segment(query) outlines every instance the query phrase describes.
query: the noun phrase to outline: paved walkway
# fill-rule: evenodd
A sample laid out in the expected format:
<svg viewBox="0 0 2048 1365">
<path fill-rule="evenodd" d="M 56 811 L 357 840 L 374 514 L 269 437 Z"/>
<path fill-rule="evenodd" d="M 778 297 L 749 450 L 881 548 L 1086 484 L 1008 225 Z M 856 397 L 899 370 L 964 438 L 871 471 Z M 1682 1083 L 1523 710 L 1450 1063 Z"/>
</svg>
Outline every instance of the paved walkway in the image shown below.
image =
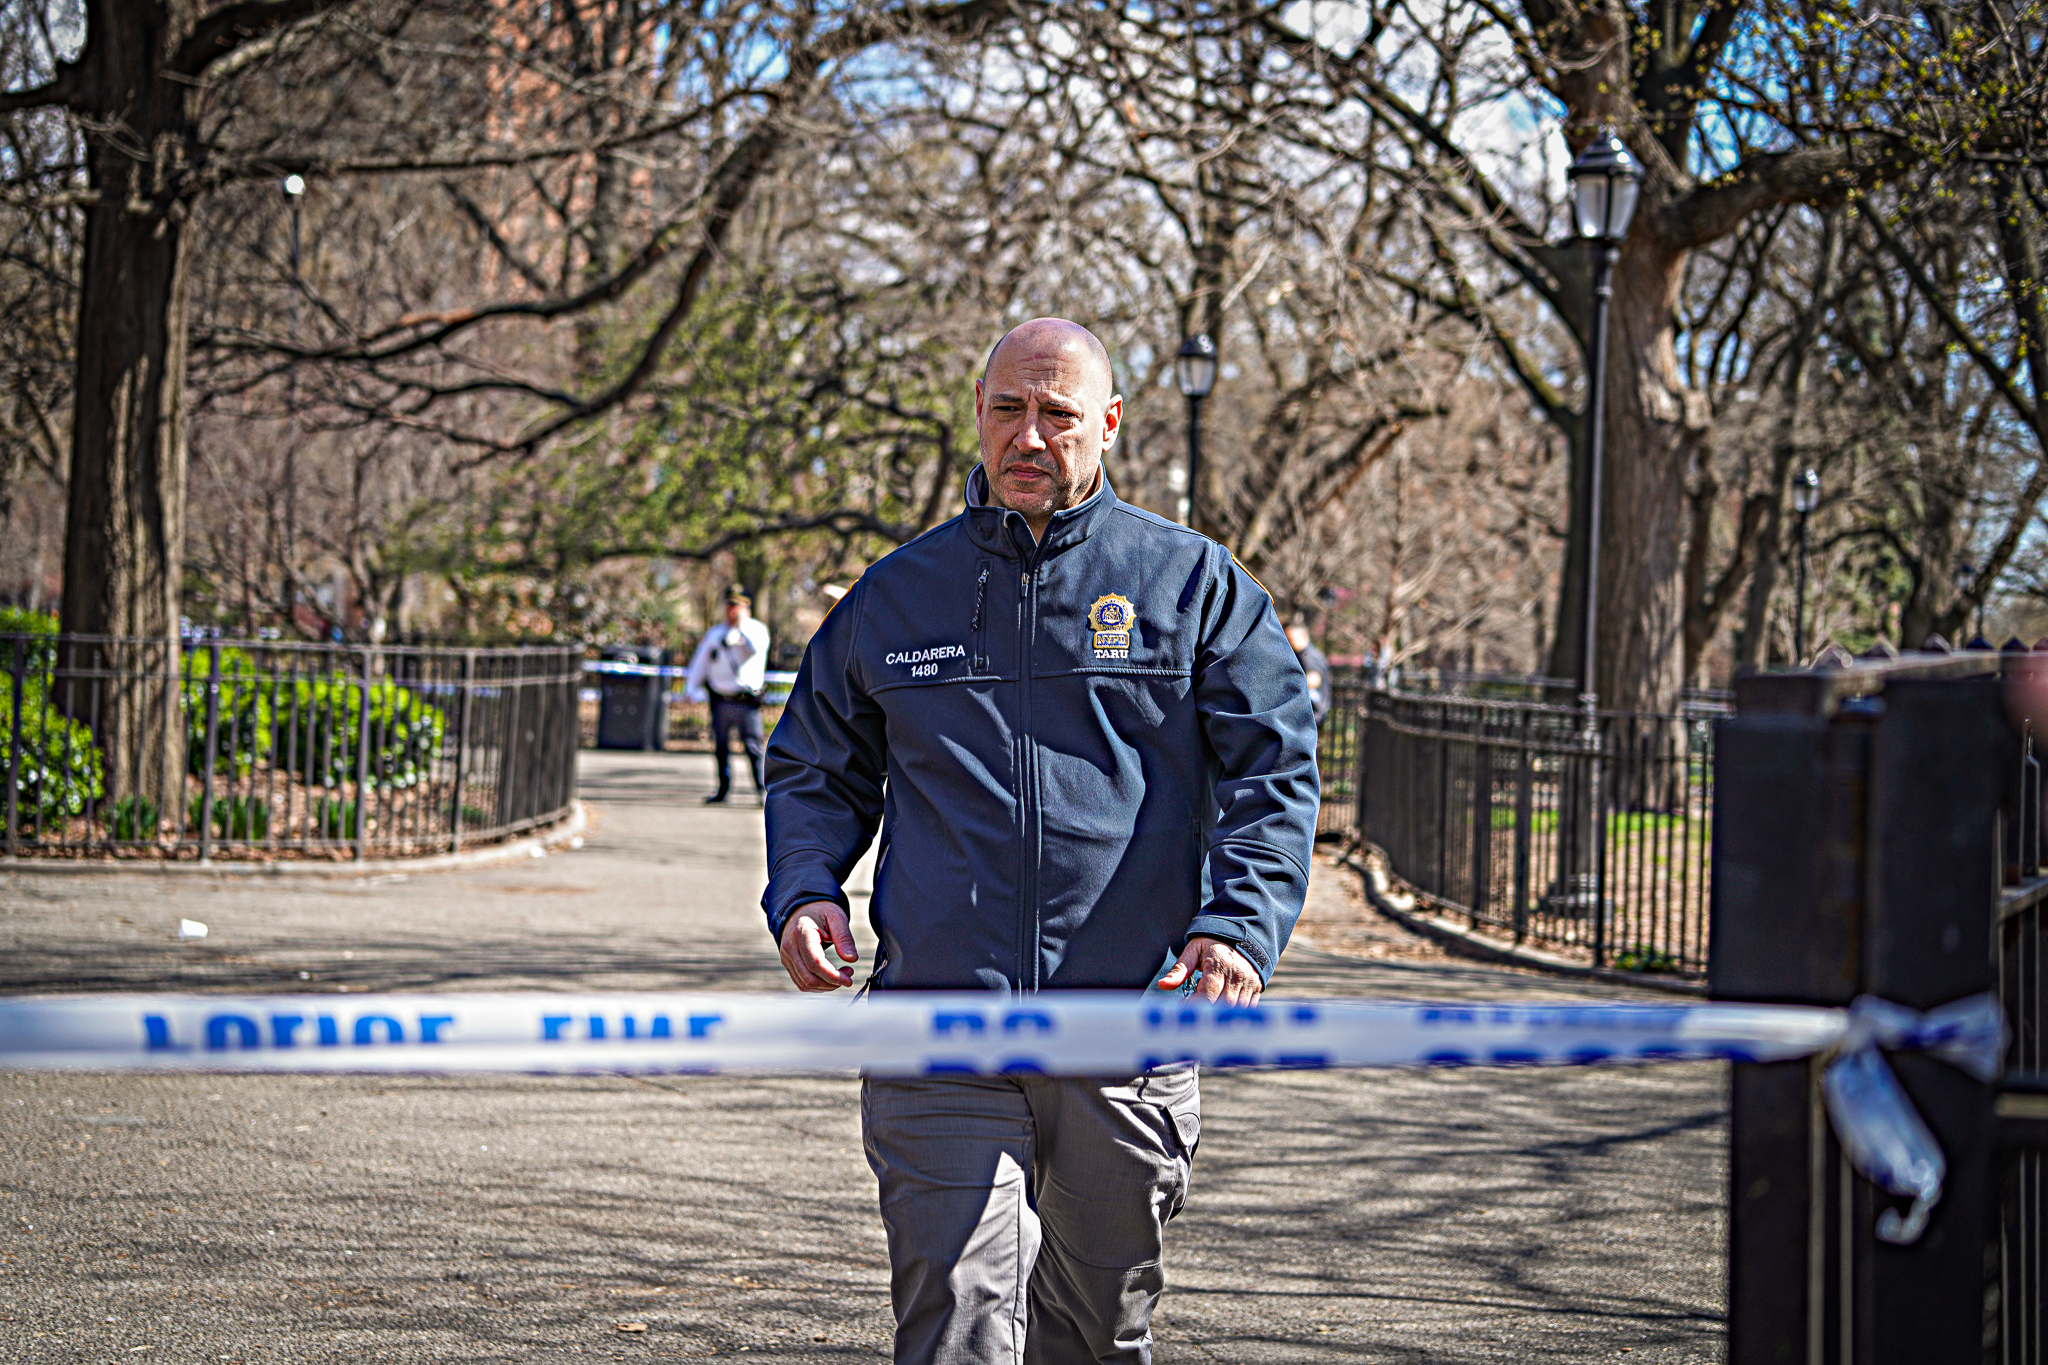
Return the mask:
<svg viewBox="0 0 2048 1365">
<path fill-rule="evenodd" d="M 857 1133 L 856 1083 L 838 1079 L 450 1078 L 0 1075 L 0 1360 L 189 1362 L 548 1361 L 739 1354 L 788 1363 L 887 1359 L 886 1259 Z M 1708 1361 L 1721 1358 L 1725 1078 L 1718 1066 L 1691 1065 L 1640 1071 L 1230 1074 L 1208 1078 L 1196 1191 L 1169 1244 L 1170 1291 L 1157 1323 L 1160 1362 Z M 596 818 L 584 849 L 509 866 L 361 881 L 0 874 L 0 990 L 784 988 L 755 905 L 762 873 L 759 809 L 700 807 L 710 766 L 702 755 L 584 755 L 583 790 Z M 1392 953 L 1366 960 L 1301 945 L 1284 959 L 1276 991 L 1418 998 L 1619 998 L 1625 991 Z M 1341 916 L 1342 872 L 1320 867 L 1316 916 Z M 203 944 L 170 941 L 180 915 L 212 926 Z"/>
</svg>

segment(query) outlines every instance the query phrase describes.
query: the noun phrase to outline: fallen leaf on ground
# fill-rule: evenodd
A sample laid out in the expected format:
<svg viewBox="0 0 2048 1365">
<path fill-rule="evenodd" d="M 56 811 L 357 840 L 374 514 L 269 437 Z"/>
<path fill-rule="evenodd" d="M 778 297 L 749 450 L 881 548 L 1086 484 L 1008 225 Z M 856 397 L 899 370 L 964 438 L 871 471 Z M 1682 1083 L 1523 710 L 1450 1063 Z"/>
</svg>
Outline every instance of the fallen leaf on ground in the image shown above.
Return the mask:
<svg viewBox="0 0 2048 1365">
<path fill-rule="evenodd" d="M 639 1322 L 621 1322 L 616 1325 L 616 1330 L 623 1333 L 645 1333 L 648 1329 L 647 1323 Z"/>
</svg>

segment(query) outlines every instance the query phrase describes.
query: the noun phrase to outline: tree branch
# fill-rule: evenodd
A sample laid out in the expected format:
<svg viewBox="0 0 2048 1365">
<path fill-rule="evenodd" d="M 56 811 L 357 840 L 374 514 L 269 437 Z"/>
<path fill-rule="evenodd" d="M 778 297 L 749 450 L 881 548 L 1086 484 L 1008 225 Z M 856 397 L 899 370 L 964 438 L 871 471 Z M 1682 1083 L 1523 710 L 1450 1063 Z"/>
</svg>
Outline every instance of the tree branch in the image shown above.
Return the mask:
<svg viewBox="0 0 2048 1365">
<path fill-rule="evenodd" d="M 337 7 L 347 0 L 240 0 L 202 19 L 168 64 L 168 72 L 189 77 L 199 76 L 209 65 L 236 50 L 246 42 Z"/>
</svg>

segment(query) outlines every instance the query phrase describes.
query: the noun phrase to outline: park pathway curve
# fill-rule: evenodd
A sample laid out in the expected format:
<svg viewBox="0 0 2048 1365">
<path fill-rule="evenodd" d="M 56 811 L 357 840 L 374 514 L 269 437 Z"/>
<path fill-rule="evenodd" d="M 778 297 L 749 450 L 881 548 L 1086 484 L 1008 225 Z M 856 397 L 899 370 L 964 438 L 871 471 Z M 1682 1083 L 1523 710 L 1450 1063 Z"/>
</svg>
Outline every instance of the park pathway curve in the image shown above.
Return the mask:
<svg viewBox="0 0 2048 1365">
<path fill-rule="evenodd" d="M 773 1363 L 888 1359 L 886 1260 L 858 1135 L 856 1082 L 831 1078 L 0 1076 L 0 1362 L 548 1362 L 739 1355 Z M 1705 1064 L 1641 1070 L 1234 1074 L 1208 1077 L 1195 1193 L 1172 1235 L 1156 1360 L 1186 1362 L 1715 1361 L 1722 1355 L 1726 1070 Z M 786 989 L 760 920 L 762 833 L 757 805 L 700 806 L 712 783 L 703 755 L 583 754 L 582 784 L 594 821 L 583 848 L 509 865 L 364 879 L 0 873 L 0 990 Z M 1627 999 L 1628 990 L 1431 960 L 1364 961 L 1301 945 L 1282 962 L 1276 993 L 1474 999 Z M 180 916 L 211 926 L 203 943 L 173 942 Z"/>
</svg>

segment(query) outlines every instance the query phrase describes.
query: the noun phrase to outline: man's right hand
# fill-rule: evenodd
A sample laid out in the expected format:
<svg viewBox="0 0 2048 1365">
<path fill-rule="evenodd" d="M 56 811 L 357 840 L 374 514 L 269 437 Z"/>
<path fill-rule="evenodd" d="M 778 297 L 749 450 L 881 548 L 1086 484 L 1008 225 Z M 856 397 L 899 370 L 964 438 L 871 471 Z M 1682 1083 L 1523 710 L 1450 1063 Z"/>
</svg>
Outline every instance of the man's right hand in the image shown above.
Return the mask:
<svg viewBox="0 0 2048 1365">
<path fill-rule="evenodd" d="M 798 989 L 808 992 L 825 992 L 853 984 L 854 968 L 830 962 L 825 952 L 828 944 L 847 965 L 859 961 L 846 913 L 833 901 L 813 901 L 796 909 L 785 923 L 780 939 L 780 957 L 789 976 Z"/>
</svg>

